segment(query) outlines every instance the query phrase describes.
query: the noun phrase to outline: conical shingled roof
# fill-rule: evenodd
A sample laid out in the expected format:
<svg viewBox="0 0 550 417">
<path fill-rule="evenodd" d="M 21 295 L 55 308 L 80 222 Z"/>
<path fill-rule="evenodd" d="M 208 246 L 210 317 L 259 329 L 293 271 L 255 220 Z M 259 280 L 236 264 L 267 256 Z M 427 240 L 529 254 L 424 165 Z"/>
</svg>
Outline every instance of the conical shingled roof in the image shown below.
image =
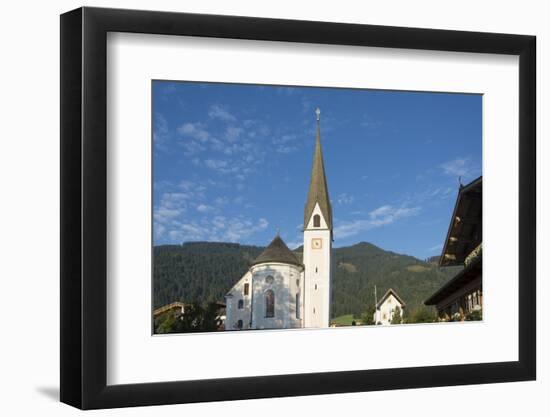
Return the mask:
<svg viewBox="0 0 550 417">
<path fill-rule="evenodd" d="M 318 120 L 316 143 L 315 147 L 313 164 L 310 185 L 304 213 L 304 228 L 306 228 L 312 215 L 316 204 L 318 203 L 321 211 L 329 229 L 332 230 L 332 210 L 329 197 L 322 152 L 320 137 L 320 131 L 319 122 Z"/>
<path fill-rule="evenodd" d="M 286 263 L 295 265 L 302 266 L 302 264 L 298 259 L 295 254 L 291 251 L 280 237 L 278 234 L 273 240 L 266 248 L 254 261 L 252 265 L 256 265 L 262 263 L 276 262 L 281 263 Z"/>
</svg>

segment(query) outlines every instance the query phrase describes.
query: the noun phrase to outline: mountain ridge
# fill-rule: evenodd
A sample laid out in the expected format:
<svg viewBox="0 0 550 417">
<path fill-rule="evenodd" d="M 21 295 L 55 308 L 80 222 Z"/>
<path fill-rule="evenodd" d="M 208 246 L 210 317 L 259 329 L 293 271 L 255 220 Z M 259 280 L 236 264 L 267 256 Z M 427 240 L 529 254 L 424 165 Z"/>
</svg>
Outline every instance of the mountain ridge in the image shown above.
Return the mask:
<svg viewBox="0 0 550 417">
<path fill-rule="evenodd" d="M 408 255 L 387 251 L 369 242 L 362 241 L 352 245 L 333 249 L 332 310 L 332 317 L 348 314 L 359 316 L 374 304 L 374 285 L 380 297 L 389 288 L 393 288 L 404 300 L 407 305 L 406 312 L 422 306 L 422 302 L 456 273 L 456 269 L 442 269 L 432 262 L 427 262 Z M 223 300 L 224 295 L 248 269 L 253 261 L 266 247 L 226 242 L 186 242 L 180 245 L 160 245 L 154 247 L 153 287 L 153 300 L 154 308 L 176 301 L 204 303 L 208 301 Z M 301 258 L 303 248 L 300 246 L 293 251 Z"/>
</svg>

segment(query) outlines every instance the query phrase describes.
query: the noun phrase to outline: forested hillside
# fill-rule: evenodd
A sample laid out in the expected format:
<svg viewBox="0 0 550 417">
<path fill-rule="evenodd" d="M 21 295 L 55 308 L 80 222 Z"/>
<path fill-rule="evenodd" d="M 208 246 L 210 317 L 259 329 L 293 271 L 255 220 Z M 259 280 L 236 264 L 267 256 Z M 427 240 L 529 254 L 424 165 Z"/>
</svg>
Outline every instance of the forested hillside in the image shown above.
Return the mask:
<svg viewBox="0 0 550 417">
<path fill-rule="evenodd" d="M 451 270 L 439 268 L 435 264 L 425 262 L 410 256 L 389 252 L 369 243 L 364 242 L 348 247 L 338 248 L 333 251 L 334 262 L 333 279 L 333 293 L 332 316 L 335 317 L 346 314 L 359 315 L 366 310 L 366 305 L 374 305 L 374 285 L 377 289 L 378 299 L 391 287 L 399 294 L 406 304 L 406 312 L 421 306 L 425 300 L 445 282 L 456 273 L 456 269 Z"/>
<path fill-rule="evenodd" d="M 332 317 L 348 314 L 360 315 L 366 311 L 367 307 L 374 305 L 374 284 L 380 298 L 389 287 L 397 291 L 407 305 L 406 311 L 410 311 L 422 305 L 423 301 L 452 276 L 457 270 L 439 269 L 436 264 L 424 262 L 413 257 L 386 251 L 369 243 L 362 242 L 352 246 L 333 249 L 333 290 Z M 181 245 L 159 246 L 154 248 L 154 308 L 176 301 L 201 303 L 217 300 L 223 301 L 223 296 L 246 271 L 254 259 L 264 248 L 229 243 L 192 242 Z M 301 257 L 301 247 L 296 252 Z"/>
</svg>

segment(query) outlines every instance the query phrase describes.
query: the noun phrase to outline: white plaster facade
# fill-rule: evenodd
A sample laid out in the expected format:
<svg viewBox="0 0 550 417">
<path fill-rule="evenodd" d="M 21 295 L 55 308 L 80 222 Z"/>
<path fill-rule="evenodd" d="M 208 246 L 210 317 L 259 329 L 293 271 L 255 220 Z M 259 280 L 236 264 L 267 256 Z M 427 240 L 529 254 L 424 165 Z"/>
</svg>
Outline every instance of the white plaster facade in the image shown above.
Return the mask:
<svg viewBox="0 0 550 417">
<path fill-rule="evenodd" d="M 390 289 L 386 293 L 383 297 L 378 303 L 374 315 L 374 320 L 375 324 L 389 325 L 392 321 L 393 317 L 397 310 L 395 309 L 400 309 L 401 313 L 401 324 L 403 321 L 403 314 L 405 305 L 395 293 L 394 291 Z"/>
<path fill-rule="evenodd" d="M 263 263 L 252 266 L 249 271 L 245 274 L 226 296 L 226 330 L 255 329 L 298 328 L 303 327 L 302 313 L 303 297 L 303 267 L 296 265 L 281 263 Z M 273 309 L 271 315 L 268 307 L 270 290 L 273 295 Z M 246 292 L 245 284 L 249 284 Z"/>
<path fill-rule="evenodd" d="M 318 204 L 316 204 L 311 217 L 304 230 L 303 260 L 305 267 L 305 280 L 304 315 L 305 323 L 304 327 L 329 327 L 331 296 L 331 273 L 332 231 L 330 230 Z M 314 226 L 314 216 L 319 216 L 319 227 Z"/>
</svg>

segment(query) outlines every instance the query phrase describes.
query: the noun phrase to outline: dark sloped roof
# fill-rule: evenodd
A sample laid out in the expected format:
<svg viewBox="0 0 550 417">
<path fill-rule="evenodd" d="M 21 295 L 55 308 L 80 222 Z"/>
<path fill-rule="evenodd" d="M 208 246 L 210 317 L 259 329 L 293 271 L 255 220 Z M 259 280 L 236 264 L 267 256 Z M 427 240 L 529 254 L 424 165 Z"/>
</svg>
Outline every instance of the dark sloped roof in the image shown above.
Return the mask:
<svg viewBox="0 0 550 417">
<path fill-rule="evenodd" d="M 482 242 L 482 176 L 466 185 L 460 187 L 442 252 L 439 262 L 440 266 L 451 266 L 463 264 L 465 259 L 471 251 L 475 249 Z"/>
<path fill-rule="evenodd" d="M 426 305 L 435 305 L 454 293 L 459 289 L 462 288 L 472 281 L 481 276 L 482 272 L 482 255 L 480 254 L 446 283 L 441 287 L 423 303 Z"/>
<path fill-rule="evenodd" d="M 321 211 L 327 223 L 328 228 L 332 230 L 332 210 L 329 198 L 328 189 L 325 173 L 322 151 L 320 140 L 320 130 L 319 123 L 318 121 L 316 141 L 310 186 L 304 212 L 304 228 L 306 227 L 313 213 L 316 203 L 318 203 Z"/>
<path fill-rule="evenodd" d="M 298 259 L 295 254 L 291 251 L 280 237 L 278 234 L 273 240 L 266 248 L 254 261 L 252 265 L 256 265 L 262 263 L 276 262 L 283 263 L 294 264 L 292 265 L 302 266 L 302 263 Z"/>
<path fill-rule="evenodd" d="M 404 309 L 406 306 L 405 302 L 401 299 L 401 297 L 391 288 L 389 288 L 383 296 L 378 302 L 376 306 L 376 308 L 379 308 L 387 298 L 391 295 L 393 295 L 401 304 Z"/>
</svg>

